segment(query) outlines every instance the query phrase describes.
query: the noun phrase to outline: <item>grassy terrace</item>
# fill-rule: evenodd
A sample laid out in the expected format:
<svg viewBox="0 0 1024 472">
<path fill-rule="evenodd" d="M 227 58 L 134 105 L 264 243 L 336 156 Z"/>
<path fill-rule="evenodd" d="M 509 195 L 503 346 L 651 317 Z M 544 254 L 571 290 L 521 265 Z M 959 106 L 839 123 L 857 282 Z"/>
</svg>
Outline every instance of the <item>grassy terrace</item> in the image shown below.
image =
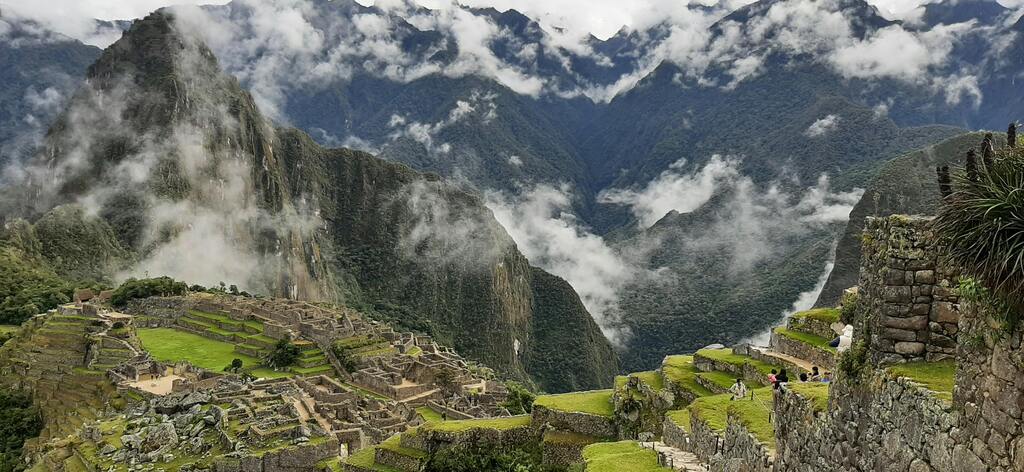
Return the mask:
<svg viewBox="0 0 1024 472">
<path fill-rule="evenodd" d="M 840 315 L 840 310 L 837 308 L 818 308 L 797 313 L 791 316 L 795 318 L 804 319 L 811 319 L 828 323 L 831 323 L 839 321 Z"/>
<path fill-rule="evenodd" d="M 197 310 L 189 310 L 189 314 L 198 318 L 204 318 L 208 320 L 215 321 L 234 326 L 246 326 L 257 329 L 262 332 L 263 323 L 259 321 L 253 320 L 238 321 L 224 315 L 205 312 Z"/>
<path fill-rule="evenodd" d="M 577 433 L 553 430 L 551 430 L 544 433 L 543 438 L 544 442 L 553 444 L 570 445 L 585 445 L 603 441 L 603 439 Z"/>
<path fill-rule="evenodd" d="M 12 333 L 20 329 L 20 325 L 0 325 L 0 335 L 6 334 L 8 333 Z"/>
<path fill-rule="evenodd" d="M 422 459 L 426 458 L 428 454 L 426 451 L 405 447 L 401 445 L 401 434 L 395 434 L 390 438 L 381 443 L 378 447 L 397 453 L 404 456 Z"/>
<path fill-rule="evenodd" d="M 741 369 L 744 364 L 749 364 L 764 374 L 768 374 L 773 369 L 778 369 L 779 367 L 747 356 L 734 353 L 731 348 L 723 348 L 721 349 L 704 349 L 697 351 L 697 354 L 707 358 L 733 365 Z"/>
<path fill-rule="evenodd" d="M 690 391 L 699 396 L 706 396 L 714 394 L 704 387 L 696 383 L 695 378 L 697 372 L 693 365 L 693 360 L 692 356 L 677 355 L 667 357 L 662 366 L 662 370 L 666 379 L 671 383 L 679 385 L 683 388 Z"/>
<path fill-rule="evenodd" d="M 807 333 L 789 330 L 781 327 L 775 329 L 775 333 L 782 336 L 829 351 L 829 352 L 836 353 L 836 349 L 830 346 L 829 345 L 830 339 Z"/>
<path fill-rule="evenodd" d="M 813 406 L 813 410 L 817 412 L 823 412 L 827 410 L 829 391 L 829 383 L 811 382 L 803 383 L 797 382 L 787 384 L 787 388 L 793 392 L 798 394 L 805 398 L 811 400 Z"/>
<path fill-rule="evenodd" d="M 196 366 L 215 372 L 219 372 L 229 365 L 233 359 L 241 359 L 245 370 L 258 377 L 273 378 L 285 377 L 291 374 L 284 372 L 275 372 L 268 368 L 260 367 L 261 360 L 234 351 L 234 344 L 208 338 L 184 331 L 170 328 L 137 329 L 137 334 L 144 347 L 155 359 L 170 362 L 185 360 Z"/>
<path fill-rule="evenodd" d="M 461 432 L 473 429 L 487 429 L 506 430 L 530 425 L 531 421 L 531 415 L 519 415 L 509 417 L 478 419 L 446 421 L 442 422 L 430 422 L 419 427 L 424 430 L 430 430 L 446 432 Z"/>
<path fill-rule="evenodd" d="M 769 420 L 769 410 L 771 406 L 773 392 L 769 386 L 752 390 L 757 400 L 745 400 L 731 401 L 729 393 L 700 398 L 694 401 L 688 408 L 690 415 L 697 416 L 708 424 L 713 430 L 721 432 L 726 429 L 728 416 L 731 414 L 744 424 L 749 431 L 763 444 L 771 449 L 775 449 L 774 430 Z"/>
<path fill-rule="evenodd" d="M 905 377 L 936 393 L 938 398 L 948 403 L 952 403 L 956 366 L 953 359 L 936 362 L 911 362 L 888 367 L 889 372 L 898 377 Z"/>
<path fill-rule="evenodd" d="M 439 422 L 442 421 L 442 416 L 441 414 L 426 406 L 422 406 L 415 409 L 415 410 L 424 420 L 428 422 L 435 421 Z"/>
<path fill-rule="evenodd" d="M 372 446 L 361 449 L 346 459 L 346 463 L 361 467 L 365 469 L 381 472 L 403 472 L 398 469 L 378 464 L 375 463 L 375 455 L 377 446 Z"/>
<path fill-rule="evenodd" d="M 594 391 L 538 396 L 533 404 L 559 411 L 585 413 L 609 417 L 613 416 L 612 390 L 600 390 Z"/>
<path fill-rule="evenodd" d="M 718 371 L 714 371 L 710 372 L 701 372 L 696 375 L 715 384 L 724 389 L 729 389 L 735 382 L 736 376 L 730 373 Z M 748 385 L 750 383 L 745 381 Z"/>
<path fill-rule="evenodd" d="M 669 468 L 660 466 L 658 462 L 657 453 L 651 450 L 643 449 L 636 441 L 622 441 L 609 443 L 598 443 L 587 446 L 583 449 L 583 457 L 586 464 L 586 472 L 619 472 L 623 471 L 638 472 L 671 472 Z"/>
<path fill-rule="evenodd" d="M 670 420 L 675 424 L 679 426 L 683 429 L 688 432 L 690 431 L 690 417 L 691 417 L 689 409 L 678 410 L 670 411 L 666 413 L 666 418 Z"/>
</svg>

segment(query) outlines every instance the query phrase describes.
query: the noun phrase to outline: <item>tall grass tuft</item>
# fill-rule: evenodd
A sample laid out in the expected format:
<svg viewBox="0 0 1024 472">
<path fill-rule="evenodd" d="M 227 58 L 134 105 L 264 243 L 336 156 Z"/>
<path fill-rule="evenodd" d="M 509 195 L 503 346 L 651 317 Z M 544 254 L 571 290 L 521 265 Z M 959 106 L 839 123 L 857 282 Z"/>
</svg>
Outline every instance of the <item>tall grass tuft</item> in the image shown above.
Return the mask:
<svg viewBox="0 0 1024 472">
<path fill-rule="evenodd" d="M 953 178 L 955 191 L 946 197 L 934 222 L 934 228 L 946 246 L 952 262 L 977 279 L 1001 298 L 1014 303 L 1017 309 L 1024 308 L 1024 150 L 1007 147 L 996 151 L 993 160 L 973 169 L 956 172 Z"/>
</svg>

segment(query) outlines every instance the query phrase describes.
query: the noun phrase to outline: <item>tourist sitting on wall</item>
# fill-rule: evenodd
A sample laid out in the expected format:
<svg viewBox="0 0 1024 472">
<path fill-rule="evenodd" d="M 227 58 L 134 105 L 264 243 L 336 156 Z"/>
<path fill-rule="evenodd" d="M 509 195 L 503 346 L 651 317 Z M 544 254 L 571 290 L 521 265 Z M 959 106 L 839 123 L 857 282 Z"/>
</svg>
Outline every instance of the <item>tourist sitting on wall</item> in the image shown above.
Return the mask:
<svg viewBox="0 0 1024 472">
<path fill-rule="evenodd" d="M 824 383 L 830 383 L 832 379 L 832 373 L 827 371 L 826 371 L 822 377 L 821 378 L 821 382 Z"/>
<path fill-rule="evenodd" d="M 800 382 L 806 382 L 808 381 L 808 377 L 806 373 L 801 373 L 800 372 L 799 377 Z"/>
<path fill-rule="evenodd" d="M 775 389 L 779 389 L 781 386 L 789 381 L 786 369 L 781 369 L 778 375 L 776 376 L 776 380 L 773 386 Z"/>
<path fill-rule="evenodd" d="M 768 380 L 770 384 L 774 386 L 776 384 L 777 380 L 777 370 L 775 369 L 771 369 L 771 371 L 769 375 L 768 376 Z"/>
<path fill-rule="evenodd" d="M 741 380 L 743 379 L 737 378 L 735 383 L 731 387 L 729 391 L 732 395 L 730 400 L 734 400 L 743 399 L 747 394 L 748 390 L 746 386 Z"/>
<path fill-rule="evenodd" d="M 809 381 L 816 382 L 821 380 L 821 375 L 817 366 L 812 366 L 812 369 L 810 374 L 808 378 Z"/>
</svg>

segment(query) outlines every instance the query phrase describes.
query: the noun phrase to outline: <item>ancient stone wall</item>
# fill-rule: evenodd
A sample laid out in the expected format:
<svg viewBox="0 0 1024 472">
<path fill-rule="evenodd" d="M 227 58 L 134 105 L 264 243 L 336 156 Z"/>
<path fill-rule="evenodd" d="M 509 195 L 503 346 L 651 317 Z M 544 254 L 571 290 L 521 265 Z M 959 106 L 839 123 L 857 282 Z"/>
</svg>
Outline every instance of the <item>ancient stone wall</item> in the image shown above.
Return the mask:
<svg viewBox="0 0 1024 472">
<path fill-rule="evenodd" d="M 932 218 L 894 215 L 889 217 L 867 218 L 862 238 L 862 254 L 859 286 L 861 306 L 868 315 L 855 332 L 855 336 L 870 335 L 868 341 L 872 362 L 891 363 L 917 359 L 938 360 L 955 356 L 958 327 L 957 298 L 955 291 L 956 272 L 945 264 L 930 226 Z"/>
<path fill-rule="evenodd" d="M 961 311 L 960 328 L 960 342 L 958 348 L 958 368 L 954 393 L 955 408 L 963 413 L 954 435 L 954 458 L 961 457 L 965 462 L 974 463 L 974 458 L 988 465 L 991 470 L 1024 470 L 1024 432 L 1021 419 L 1024 408 L 1024 355 L 1021 351 L 1024 333 L 1019 323 L 1011 330 L 994 321 L 994 312 L 981 303 L 965 302 Z"/>
</svg>

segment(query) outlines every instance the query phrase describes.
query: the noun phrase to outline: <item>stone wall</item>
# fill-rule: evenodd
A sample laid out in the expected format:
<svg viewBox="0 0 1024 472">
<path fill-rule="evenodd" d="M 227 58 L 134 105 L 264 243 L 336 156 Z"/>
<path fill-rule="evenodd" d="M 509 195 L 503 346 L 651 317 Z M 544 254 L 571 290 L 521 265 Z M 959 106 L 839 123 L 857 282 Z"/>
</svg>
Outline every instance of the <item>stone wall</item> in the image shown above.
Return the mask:
<svg viewBox="0 0 1024 472">
<path fill-rule="evenodd" d="M 868 333 L 870 337 L 868 342 L 873 362 L 888 363 L 919 359 L 936 360 L 953 357 L 956 351 L 958 300 L 954 290 L 957 272 L 948 267 L 940 256 L 942 249 L 938 247 L 930 226 L 932 218 L 895 215 L 889 217 L 867 218 L 862 238 L 862 254 L 859 286 L 861 306 L 868 314 L 855 334 Z"/>
<path fill-rule="evenodd" d="M 617 430 L 614 420 L 608 417 L 586 413 L 555 411 L 539 405 L 534 405 L 532 412 L 532 423 L 534 427 L 541 428 L 549 424 L 557 430 L 572 432 L 588 436 L 606 438 L 617 438 Z"/>
<path fill-rule="evenodd" d="M 961 313 L 960 328 L 960 344 L 958 348 L 958 367 L 954 400 L 955 408 L 963 413 L 955 435 L 954 457 L 963 457 L 965 461 L 972 462 L 974 457 L 994 471 L 1011 470 L 1024 471 L 1024 431 L 1021 423 L 1024 406 L 1024 354 L 1020 351 L 1024 339 L 1024 330 L 1018 325 L 1011 333 L 991 320 L 991 312 L 978 303 L 965 302 Z"/>
<path fill-rule="evenodd" d="M 776 471 L 799 471 L 812 470 L 825 472 L 868 471 L 933 471 L 944 472 L 985 470 L 961 467 L 970 460 L 954 457 L 954 445 L 950 437 L 959 414 L 927 390 L 903 379 L 892 379 L 883 371 L 878 371 L 870 378 L 856 382 L 842 378 L 831 386 L 829 411 L 815 413 L 810 400 L 790 391 L 775 395 L 774 404 L 777 456 Z"/>
</svg>

